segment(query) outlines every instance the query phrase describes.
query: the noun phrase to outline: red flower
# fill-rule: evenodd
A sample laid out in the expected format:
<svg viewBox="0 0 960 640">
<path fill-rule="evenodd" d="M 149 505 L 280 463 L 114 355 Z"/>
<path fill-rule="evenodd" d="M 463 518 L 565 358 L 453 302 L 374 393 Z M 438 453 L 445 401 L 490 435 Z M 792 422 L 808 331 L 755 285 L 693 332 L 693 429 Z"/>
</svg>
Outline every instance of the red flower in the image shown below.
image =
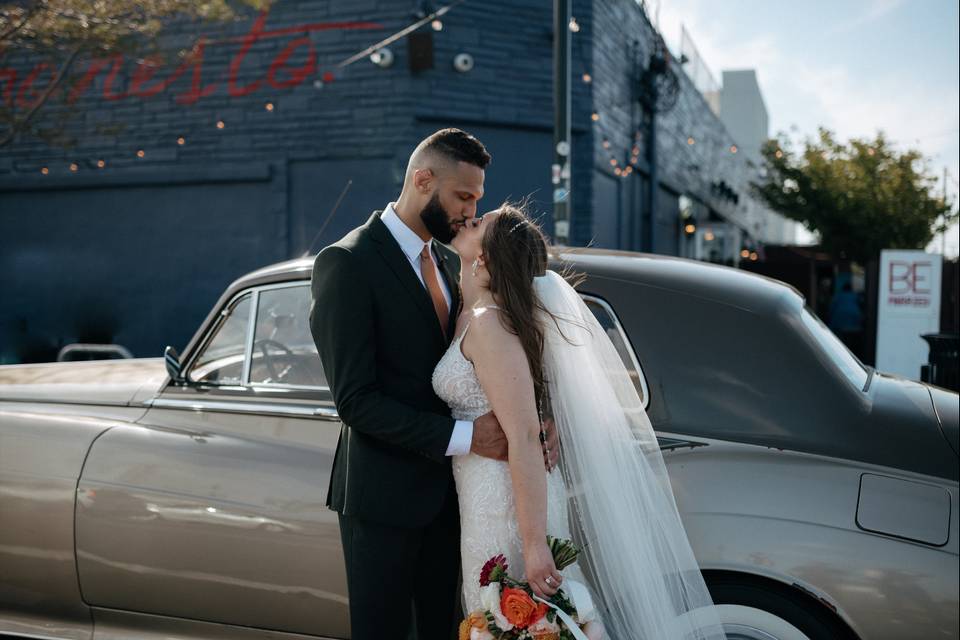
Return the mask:
<svg viewBox="0 0 960 640">
<path fill-rule="evenodd" d="M 504 556 L 500 554 L 489 559 L 483 566 L 480 573 L 480 585 L 485 587 L 492 582 L 497 581 L 507 573 L 508 565 Z"/>
</svg>

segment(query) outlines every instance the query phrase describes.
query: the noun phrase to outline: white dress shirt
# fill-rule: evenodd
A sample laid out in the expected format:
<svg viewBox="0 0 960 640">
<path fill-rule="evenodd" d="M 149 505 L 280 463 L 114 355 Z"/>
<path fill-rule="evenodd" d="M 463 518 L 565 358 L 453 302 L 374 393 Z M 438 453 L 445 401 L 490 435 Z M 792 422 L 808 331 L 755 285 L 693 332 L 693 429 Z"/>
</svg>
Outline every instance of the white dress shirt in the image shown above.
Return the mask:
<svg viewBox="0 0 960 640">
<path fill-rule="evenodd" d="M 395 202 L 390 202 L 386 207 L 381 215 L 381 219 L 400 247 L 420 281 L 426 287 L 422 272 L 420 255 L 425 245 L 431 248 L 429 241 L 425 242 L 399 218 L 394 208 Z M 472 441 L 473 425 L 471 421 L 457 420 L 446 452 L 446 456 L 463 455 L 469 453 Z M 436 257 L 434 256 L 434 269 L 448 308 L 451 308 L 452 300 L 448 286 L 438 267 Z"/>
</svg>

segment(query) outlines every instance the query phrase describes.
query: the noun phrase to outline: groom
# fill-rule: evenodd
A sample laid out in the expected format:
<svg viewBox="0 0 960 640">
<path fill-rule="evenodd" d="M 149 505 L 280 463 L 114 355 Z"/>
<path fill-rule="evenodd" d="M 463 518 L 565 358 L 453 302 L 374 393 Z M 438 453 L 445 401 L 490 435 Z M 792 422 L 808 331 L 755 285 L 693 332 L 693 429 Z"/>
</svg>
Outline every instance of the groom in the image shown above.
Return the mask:
<svg viewBox="0 0 960 640">
<path fill-rule="evenodd" d="M 414 603 L 418 640 L 449 640 L 455 628 L 459 597 L 459 510 L 449 456 L 470 453 L 505 461 L 508 443 L 492 412 L 472 422 L 453 420 L 446 404 L 435 395 L 431 383 L 432 371 L 452 340 L 461 300 L 458 288 L 460 260 L 446 245 L 476 213 L 477 202 L 483 195 L 484 170 L 491 158 L 480 141 L 462 130 L 449 128 L 438 131 L 420 142 L 410 157 L 399 199 L 317 255 L 313 268 L 310 325 L 342 424 L 326 504 L 338 512 L 347 576 L 353 640 L 406 639 Z M 556 462 L 555 432 L 549 430 L 547 466 Z"/>
</svg>

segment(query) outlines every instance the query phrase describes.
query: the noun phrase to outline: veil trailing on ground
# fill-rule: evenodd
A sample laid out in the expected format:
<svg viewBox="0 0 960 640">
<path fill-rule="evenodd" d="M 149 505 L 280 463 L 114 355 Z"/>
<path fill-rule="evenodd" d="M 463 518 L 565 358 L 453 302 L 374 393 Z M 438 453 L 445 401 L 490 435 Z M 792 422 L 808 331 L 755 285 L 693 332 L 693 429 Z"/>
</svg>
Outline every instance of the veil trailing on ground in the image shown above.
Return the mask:
<svg viewBox="0 0 960 640">
<path fill-rule="evenodd" d="M 557 318 L 540 317 L 545 332 L 544 369 L 551 412 L 561 440 L 561 468 L 570 491 L 575 521 L 585 547 L 579 558 L 595 591 L 599 615 L 609 636 L 615 640 L 725 640 L 724 632 L 680 519 L 659 445 L 638 393 L 613 343 L 574 289 L 557 272 L 550 271 L 535 279 L 535 290 L 542 305 Z"/>
</svg>

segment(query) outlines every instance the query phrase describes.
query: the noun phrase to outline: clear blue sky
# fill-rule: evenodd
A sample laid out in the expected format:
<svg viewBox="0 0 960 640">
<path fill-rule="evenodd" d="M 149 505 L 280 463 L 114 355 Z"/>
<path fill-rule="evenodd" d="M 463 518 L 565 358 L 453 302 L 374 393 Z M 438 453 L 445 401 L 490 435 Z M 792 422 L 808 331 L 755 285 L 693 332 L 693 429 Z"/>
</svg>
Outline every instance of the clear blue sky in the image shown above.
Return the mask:
<svg viewBox="0 0 960 640">
<path fill-rule="evenodd" d="M 723 69 L 755 68 L 768 110 L 771 134 L 796 128 L 792 135 L 800 138 L 814 134 L 818 125 L 824 125 L 844 138 L 874 135 L 879 128 L 900 146 L 918 148 L 930 159 L 930 171 L 942 179 L 944 167 L 949 171 L 948 192 L 956 195 L 960 187 L 960 19 L 957 0 L 806 0 L 802 2 L 782 0 L 648 0 L 648 5 L 672 51 L 679 51 L 680 27 L 683 23 L 718 83 Z M 956 226 L 947 234 L 947 255 L 958 255 L 958 230 Z"/>
</svg>

